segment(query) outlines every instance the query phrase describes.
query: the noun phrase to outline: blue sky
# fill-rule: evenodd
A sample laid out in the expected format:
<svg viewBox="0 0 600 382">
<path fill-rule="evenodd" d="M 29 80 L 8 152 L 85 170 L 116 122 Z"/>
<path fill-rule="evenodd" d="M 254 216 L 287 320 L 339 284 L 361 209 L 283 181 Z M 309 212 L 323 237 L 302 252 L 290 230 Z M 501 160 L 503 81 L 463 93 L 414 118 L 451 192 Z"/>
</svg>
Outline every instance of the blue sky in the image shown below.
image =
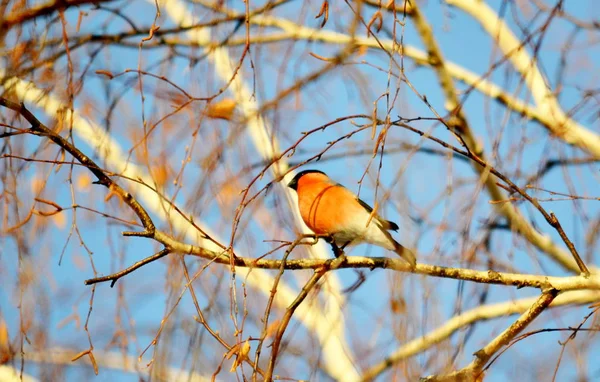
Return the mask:
<svg viewBox="0 0 600 382">
<path fill-rule="evenodd" d="M 383 213 L 402 227 L 399 237 L 404 244 L 417 247 L 422 262 L 455 267 L 468 266 L 459 256 L 467 244 L 461 239 L 459 230 L 441 237 L 436 229 L 442 220 L 463 224 L 470 205 L 477 206 L 467 230 L 475 241 L 483 220 L 489 218 L 492 210 L 488 194 L 470 185 L 458 188 L 428 212 L 428 221 L 421 225 L 412 220 L 436 199 L 451 179 L 473 179 L 474 171 L 465 162 L 416 153 L 413 157 L 401 152 L 384 158 L 379 195 L 389 189 L 390 199 Z M 82 283 L 93 275 L 86 250 L 72 237 L 60 265 L 58 259 L 70 231 L 70 211 L 63 228 L 53 226 L 31 235 L 32 269 L 45 275 L 41 287 L 23 297 L 35 300 L 37 322 L 47 322 L 49 344 L 84 350 L 89 344 L 82 326 L 89 309 L 90 289 Z M 390 285 L 401 288 L 409 306 L 424 321 L 407 323 L 414 338 L 427 332 L 452 314 L 459 283 L 452 280 L 431 279 L 376 270 L 368 273 L 367 282 L 349 297 L 345 311 L 351 341 L 377 344 L 367 360 L 374 364 L 400 344 L 385 331 L 360 330 L 377 322 L 392 329 L 403 319 L 384 317 L 389 305 Z M 171 307 L 177 294 L 165 296 L 171 282 L 167 274 L 178 260 L 174 257 L 148 265 L 119 281 L 114 289 L 103 283 L 96 288 L 90 324 L 95 349 L 107 348 L 117 325 L 137 334 L 127 353 L 138 356 L 154 336 L 166 311 Z M 307 86 L 299 98 L 291 97 L 265 116 L 279 134 L 283 148 L 297 140 L 306 131 L 343 116 L 371 112 L 373 100 L 386 90 L 387 74 L 359 62 L 331 72 L 325 80 Z M 506 175 L 522 180 L 538 168 L 543 158 L 585 156 L 548 135 L 545 129 L 514 114 L 507 117 L 503 107 L 473 91 L 468 96 L 463 108 L 475 133 L 489 154 L 493 149 L 491 137 L 498 136 L 498 157 L 491 156 L 490 162 Z M 470 17 L 455 9 L 431 1 L 424 9 L 446 58 L 480 74 L 497 60 L 488 37 Z M 324 64 L 307 54 L 309 50 L 327 58 L 339 51 L 339 46 L 301 42 L 291 45 L 287 42 L 250 50 L 257 75 L 257 96 L 260 102 L 270 100 L 282 89 Z M 165 69 L 154 64 L 165 58 L 166 51 L 111 48 L 92 64 L 90 73 L 101 68 L 115 73 L 138 65 L 165 76 L 199 95 L 206 95 L 223 85 L 212 77 L 210 64 L 205 60 L 193 65 L 178 57 Z M 93 105 L 91 116 L 108 129 L 102 115 L 107 106 L 106 87 L 125 91 L 110 123 L 111 132 L 127 151 L 131 146 L 131 131 L 142 128 L 140 96 L 132 75 L 109 81 L 103 76 L 88 75 L 76 106 Z M 100 216 L 88 223 L 84 217 L 78 217 L 84 243 L 92 250 L 94 263 L 100 274 L 116 271 L 159 250 L 158 246 L 142 238 L 122 238 L 120 225 L 107 225 Z M 225 138 L 231 127 L 227 122 L 216 122 L 209 128 L 201 128 L 193 162 L 185 171 L 186 187 L 173 200 L 227 239 L 231 228 L 220 206 L 214 202 L 214 185 L 204 186 L 201 200 L 193 200 L 202 177 L 203 141 L 218 134 Z M 518 376 L 530 381 L 535 379 L 531 358 L 555 364 L 565 334 L 545 334 L 529 338 L 511 348 L 492 366 L 488 380 L 501 381 Z M 591 88 L 599 79 L 595 63 L 600 57 L 592 35 L 582 31 L 574 41 L 559 99 L 565 111 L 580 103 L 583 89 Z M 274 245 L 263 240 L 294 238 L 280 189 L 274 188 L 263 198 L 279 225 L 276 231 L 265 233 L 250 210 L 243 215 L 242 223 L 247 225 L 235 245 L 263 254 Z M 522 273 L 567 274 L 510 232 L 495 232 L 491 248 Z M 598 213 L 596 201 L 562 201 L 543 204 L 555 213 L 582 254 L 596 249 L 586 247 L 585 230 Z M 566 193 L 571 185 L 579 195 L 596 196 L 597 170 L 594 166 L 552 170 L 538 186 Z M 557 19 L 544 38 L 539 57 L 546 77 L 553 86 L 560 63 L 560 48 L 570 33 L 568 23 Z M 323 170 L 355 192 L 369 158 L 324 160 L 305 167 Z M 444 113 L 444 101 L 434 72 L 427 68 L 417 68 L 406 58 L 407 78 L 438 112 Z M 463 367 L 471 360 L 471 354 L 515 320 L 515 316 L 478 324 L 455 365 Z M 355 128 L 347 121 L 307 138 L 290 160 L 300 161 L 322 150 L 323 144 Z M 175 163 L 184 158 L 186 141 L 192 139 L 184 126 L 176 125 L 175 132 L 153 142 L 155 150 Z M 146 78 L 145 115 L 154 122 L 169 111 L 165 84 Z M 19 251 L 12 239 L 4 237 L 0 249 L 0 275 L 5 285 L 17 285 Z M 186 292 L 176 313 L 178 326 L 170 340 L 186 348 L 194 326 L 192 301 Z M 530 328 L 576 326 L 588 311 L 581 307 L 549 311 Z M 391 115 L 432 117 L 430 109 L 404 84 L 400 84 L 400 96 Z M 0 313 L 6 318 L 10 334 L 17 333 L 19 322 L 17 288 L 0 289 Z M 63 206 L 72 204 L 67 181 L 69 168 L 64 166 L 54 174 L 45 195 Z M 105 191 L 94 185 L 89 192 L 76 195 L 78 203 L 89 201 L 99 209 L 117 214 L 120 208 L 117 202 L 103 203 Z M 537 291 L 491 286 L 486 303 L 537 295 Z M 257 158 L 250 145 L 240 145 L 224 155 L 224 170 Z M 136 2 L 125 7 L 139 25 L 149 26 L 155 13 L 152 4 Z M 490 77 L 495 83 L 514 91 L 519 88 L 519 78 L 504 64 Z M 592 2 L 566 2 L 566 10 L 584 20 L 595 20 L 598 16 Z M 521 211 L 556 242 L 561 240 L 536 210 L 521 202 Z M 390 145 L 401 140 L 431 148 L 440 148 L 406 131 L 394 128 L 389 134 Z M 319 4 L 302 5 L 297 2 L 283 8 L 276 14 L 292 18 L 304 12 L 317 14 Z M 371 133 L 363 131 L 327 154 L 342 153 L 351 147 L 365 147 Z M 430 121 L 414 122 L 414 126 L 456 145 L 450 134 Z M 107 17 L 96 11 L 82 26 L 82 33 L 99 33 Z M 591 106 L 575 114 L 575 119 L 597 133 L 598 123 Z M 361 198 L 373 204 L 377 159 L 361 191 Z M 485 286 L 465 284 L 463 311 L 477 305 L 475 299 Z M 95 380 L 137 381 L 138 375 L 103 370 Z M 22 180 L 49 175 L 50 165 L 27 165 Z M 412 46 L 423 47 L 409 19 L 403 40 Z M 348 253 L 375 256 L 389 255 L 379 249 L 361 245 Z M 366 61 L 387 68 L 388 57 L 370 49 Z M 79 378 L 90 371 L 74 366 L 63 376 L 68 380 Z M 348 22 L 333 12 L 326 28 L 334 29 Z M 356 280 L 354 271 L 338 271 L 344 287 Z M 200 111 L 176 119 L 198 127 Z M 285 335 L 301 339 L 305 330 L 293 323 Z M 209 304 L 211 292 L 198 286 L 200 305 Z M 520 25 L 512 18 L 516 10 L 507 8 L 507 23 L 516 31 Z M 95 158 L 94 149 L 75 136 L 76 145 Z M 575 378 L 572 369 L 561 367 L 558 380 Z M 428 352 L 415 358 L 424 367 L 436 355 Z M 44 141 L 31 137 L 23 139 L 28 148 L 35 149 Z M 591 350 L 588 369 L 590 378 L 598 377 Z M 87 65 L 87 55 L 78 51 L 78 70 Z M 76 23 L 78 11 L 66 12 L 71 28 Z M 464 331 L 451 337 L 451 348 L 463 340 Z M 234 380 L 227 363 L 219 378 Z M 125 27 L 125 22 L 114 19 L 107 30 Z M 362 87 L 352 75 L 355 71 L 367 80 Z M 320 21 L 306 16 L 308 26 L 317 27 Z M 37 375 L 37 365 L 28 363 L 26 370 Z M 164 17 L 158 21 L 163 29 L 171 25 Z M 75 311 L 82 321 L 66 320 Z M 197 270 L 198 263 L 188 258 L 187 265 Z M 295 359 L 288 358 L 281 364 L 290 368 Z M 244 67 L 247 81 L 251 81 L 248 62 Z M 495 0 L 489 3 L 497 10 L 503 3 Z M 526 149 L 515 150 L 520 142 L 527 142 Z M 241 179 L 248 180 L 259 171 L 254 170 Z M 235 58 L 240 54 L 240 47 L 230 50 Z M 171 365 L 189 367 L 189 360 Z M 125 309 L 119 300 L 120 292 L 129 309 Z M 168 185 L 166 193 L 173 196 L 175 188 Z M 197 9 L 199 20 L 209 19 Z M 540 17 L 530 29 L 546 21 Z M 267 175 L 258 186 L 273 180 Z M 74 178 L 85 171 L 74 169 Z M 289 274 L 285 281 L 297 282 Z M 517 94 L 529 100 L 525 91 Z M 198 350 L 210 353 L 214 347 Z M 277 51 L 287 54 L 285 61 Z M 207 360 L 215 354 L 203 354 Z"/>
</svg>

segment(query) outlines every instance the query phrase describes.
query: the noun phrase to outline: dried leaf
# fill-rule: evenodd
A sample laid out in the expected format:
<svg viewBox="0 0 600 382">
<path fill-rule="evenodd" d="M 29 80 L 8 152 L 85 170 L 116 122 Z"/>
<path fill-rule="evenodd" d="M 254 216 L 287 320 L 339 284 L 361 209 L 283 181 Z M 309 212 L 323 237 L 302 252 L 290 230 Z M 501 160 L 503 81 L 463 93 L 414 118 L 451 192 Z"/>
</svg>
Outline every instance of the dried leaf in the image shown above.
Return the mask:
<svg viewBox="0 0 600 382">
<path fill-rule="evenodd" d="M 239 365 L 240 366 L 242 363 L 247 357 L 249 353 L 251 347 L 248 339 L 241 346 L 235 347 L 238 349 L 236 358 L 232 365 L 230 369 L 230 372 L 235 372 L 235 371 Z"/>
<path fill-rule="evenodd" d="M 219 204 L 227 208 L 231 206 L 235 202 L 239 202 L 239 197 L 240 191 L 243 187 L 236 179 L 232 178 L 223 184 L 217 195 L 217 200 Z"/>
<path fill-rule="evenodd" d="M 94 370 L 95 374 L 98 375 L 99 373 L 98 366 L 96 362 L 95 358 L 92 351 L 91 350 L 88 354 L 89 358 Z"/>
<path fill-rule="evenodd" d="M 383 17 L 381 11 L 377 11 L 372 17 L 367 26 L 367 35 L 368 37 L 371 33 L 371 27 L 376 23 L 375 27 L 377 32 L 381 32 L 380 31 L 383 25 Z"/>
<path fill-rule="evenodd" d="M 154 33 L 160 29 L 160 26 L 157 26 L 153 24 L 151 28 L 150 27 L 149 35 L 146 37 L 142 38 L 143 43 L 144 42 L 148 41 L 152 39 L 154 35 Z"/>
<path fill-rule="evenodd" d="M 327 0 L 324 0 L 322 4 L 319 12 L 315 18 L 319 19 L 317 18 L 323 17 L 323 21 L 321 23 L 320 27 L 323 28 L 326 24 L 328 20 L 329 16 L 329 4 Z"/>
<path fill-rule="evenodd" d="M 76 361 L 82 357 L 86 355 L 90 352 L 89 348 L 88 350 L 85 350 L 79 353 L 73 357 L 72 356 L 71 362 L 75 362 Z"/>
<path fill-rule="evenodd" d="M 39 195 L 45 186 L 45 182 L 43 180 L 36 177 L 31 181 L 31 190 L 33 194 L 38 195 Z"/>
<path fill-rule="evenodd" d="M 123 201 L 119 195 L 115 190 L 114 184 L 113 186 L 112 183 L 109 187 L 109 191 L 105 197 L 105 202 L 108 202 L 114 196 L 116 196 L 118 199 L 120 207 L 123 203 Z"/>
<path fill-rule="evenodd" d="M 406 301 L 402 298 L 398 298 L 400 299 L 391 299 L 390 302 L 390 307 L 392 312 L 396 314 L 404 314 L 406 311 Z"/>
<path fill-rule="evenodd" d="M 365 56 L 368 52 L 368 46 L 364 45 L 362 45 L 358 48 L 357 55 L 360 57 Z"/>
<path fill-rule="evenodd" d="M 160 186 L 164 186 L 166 183 L 169 177 L 170 171 L 168 165 L 167 167 L 166 159 L 164 159 L 164 160 L 152 167 L 151 171 L 154 181 Z"/>
<path fill-rule="evenodd" d="M 104 75 L 112 79 L 114 78 L 114 76 L 110 71 L 106 70 L 96 70 L 95 73 L 97 74 Z"/>
<path fill-rule="evenodd" d="M 231 120 L 236 106 L 236 101 L 230 98 L 226 98 L 218 102 L 209 104 L 205 113 L 209 118 Z"/>
<path fill-rule="evenodd" d="M 88 15 L 88 13 L 81 11 L 79 11 L 78 22 L 77 20 L 76 28 L 76 32 L 78 32 L 80 31 L 80 27 L 83 19 L 83 17 Z"/>
<path fill-rule="evenodd" d="M 27 45 L 23 42 L 19 42 L 10 52 L 10 57 L 12 64 L 13 67 L 19 67 L 23 56 L 26 51 Z"/>
<path fill-rule="evenodd" d="M 91 176 L 87 173 L 83 173 L 78 176 L 76 181 L 76 185 L 79 190 L 80 191 L 84 192 L 88 192 L 92 183 L 92 181 Z"/>
<path fill-rule="evenodd" d="M 9 338 L 8 329 L 6 323 L 4 319 L 0 318 L 0 354 L 9 349 Z"/>
<path fill-rule="evenodd" d="M 52 216 L 52 220 L 55 226 L 56 226 L 60 229 L 64 229 L 66 225 L 66 218 L 64 213 L 57 213 L 53 215 Z"/>
<path fill-rule="evenodd" d="M 377 106 L 377 102 L 374 102 L 374 108 L 372 112 L 372 126 L 371 135 L 371 139 L 372 141 L 375 137 L 377 126 L 378 119 L 377 118 L 377 110 L 378 112 Z"/>
<path fill-rule="evenodd" d="M 315 54 L 317 53 L 309 52 L 309 54 L 315 58 L 316 58 L 322 61 L 328 62 L 332 62 L 336 60 L 335 58 L 329 58 L 322 56 Z"/>
</svg>

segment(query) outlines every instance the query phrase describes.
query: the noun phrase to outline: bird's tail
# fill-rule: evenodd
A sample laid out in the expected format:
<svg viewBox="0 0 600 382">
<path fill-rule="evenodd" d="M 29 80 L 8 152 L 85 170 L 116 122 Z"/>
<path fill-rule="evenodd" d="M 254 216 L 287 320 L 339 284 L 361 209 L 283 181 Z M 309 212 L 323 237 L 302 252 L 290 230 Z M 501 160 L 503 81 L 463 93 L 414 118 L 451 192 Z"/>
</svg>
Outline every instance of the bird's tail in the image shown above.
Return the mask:
<svg viewBox="0 0 600 382">
<path fill-rule="evenodd" d="M 394 242 L 395 247 L 394 252 L 397 254 L 410 264 L 410 265 L 413 269 L 416 265 L 416 258 L 414 253 L 400 244 L 395 241 Z"/>
</svg>

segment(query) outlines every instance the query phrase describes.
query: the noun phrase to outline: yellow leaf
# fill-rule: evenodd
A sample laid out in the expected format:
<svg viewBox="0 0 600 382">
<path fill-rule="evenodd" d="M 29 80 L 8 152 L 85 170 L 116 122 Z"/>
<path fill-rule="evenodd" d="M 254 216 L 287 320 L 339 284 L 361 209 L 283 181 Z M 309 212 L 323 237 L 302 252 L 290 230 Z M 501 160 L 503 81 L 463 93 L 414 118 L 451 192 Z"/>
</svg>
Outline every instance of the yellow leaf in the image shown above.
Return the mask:
<svg viewBox="0 0 600 382">
<path fill-rule="evenodd" d="M 37 177 L 36 177 L 32 179 L 31 184 L 31 190 L 34 195 L 39 195 L 45 185 L 45 182 Z"/>
<path fill-rule="evenodd" d="M 396 299 L 391 299 L 390 302 L 390 307 L 393 313 L 398 314 L 402 314 L 406 313 L 406 302 L 403 298 L 400 298 Z"/>
<path fill-rule="evenodd" d="M 231 120 L 236 106 L 235 100 L 227 98 L 218 102 L 209 104 L 205 113 L 209 118 L 222 119 L 227 120 Z"/>
<path fill-rule="evenodd" d="M 9 336 L 7 327 L 6 323 L 3 318 L 2 320 L 0 317 L 0 353 L 9 348 Z"/>
<path fill-rule="evenodd" d="M 151 173 L 152 173 L 154 181 L 160 186 L 164 186 L 167 181 L 168 180 L 170 171 L 165 162 L 156 165 L 151 169 Z"/>
<path fill-rule="evenodd" d="M 66 218 L 64 213 L 60 213 L 60 212 L 51 216 L 54 224 L 60 229 L 61 229 L 65 228 L 66 224 Z"/>
<path fill-rule="evenodd" d="M 78 177 L 76 181 L 77 186 L 81 192 L 88 192 L 92 183 L 91 176 L 87 173 L 83 173 L 78 176 Z"/>
<path fill-rule="evenodd" d="M 222 206 L 226 207 L 230 207 L 233 202 L 237 202 L 239 198 L 240 192 L 243 188 L 236 179 L 230 179 L 223 184 L 217 195 L 217 200 Z"/>
<path fill-rule="evenodd" d="M 361 56 L 365 56 L 368 52 L 368 46 L 364 45 L 361 45 L 358 49 L 357 55 L 360 57 Z"/>
<path fill-rule="evenodd" d="M 230 372 L 235 372 L 236 368 L 241 365 L 244 360 L 247 359 L 251 347 L 249 341 L 250 340 L 246 340 L 239 349 L 237 353 L 237 356 L 235 360 L 230 369 Z"/>
<path fill-rule="evenodd" d="M 247 357 L 250 351 L 250 347 L 251 348 L 249 340 L 246 340 L 239 353 L 238 357 L 244 359 Z"/>
</svg>

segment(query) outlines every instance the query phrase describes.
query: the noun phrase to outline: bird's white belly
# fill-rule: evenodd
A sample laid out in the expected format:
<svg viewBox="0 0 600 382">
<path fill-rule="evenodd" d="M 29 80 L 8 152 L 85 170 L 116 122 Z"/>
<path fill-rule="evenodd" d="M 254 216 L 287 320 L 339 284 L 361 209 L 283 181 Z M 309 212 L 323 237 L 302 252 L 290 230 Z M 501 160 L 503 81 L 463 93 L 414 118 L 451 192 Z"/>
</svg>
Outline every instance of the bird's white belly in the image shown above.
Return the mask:
<svg viewBox="0 0 600 382">
<path fill-rule="evenodd" d="M 337 232 L 332 235 L 336 245 L 341 246 L 355 245 L 363 243 L 370 243 L 376 245 L 381 246 L 390 250 L 394 250 L 394 246 L 389 238 L 380 227 L 376 224 L 373 218 L 367 227 L 366 225 L 368 219 L 356 219 L 354 223 Z"/>
</svg>

